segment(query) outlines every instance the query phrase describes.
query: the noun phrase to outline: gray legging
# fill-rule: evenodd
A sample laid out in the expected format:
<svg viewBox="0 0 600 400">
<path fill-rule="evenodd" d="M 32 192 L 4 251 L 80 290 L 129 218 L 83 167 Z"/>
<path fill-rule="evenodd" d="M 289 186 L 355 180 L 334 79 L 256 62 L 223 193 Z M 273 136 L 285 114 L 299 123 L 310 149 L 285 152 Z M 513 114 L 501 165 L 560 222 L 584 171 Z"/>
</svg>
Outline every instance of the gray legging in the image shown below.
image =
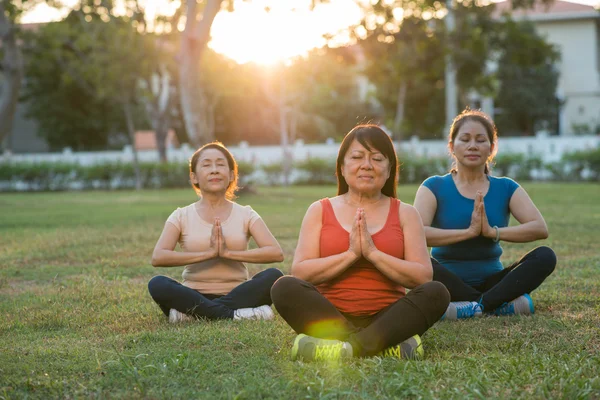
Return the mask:
<svg viewBox="0 0 600 400">
<path fill-rule="evenodd" d="M 446 288 L 440 282 L 428 282 L 413 289 L 406 295 L 374 315 L 359 317 L 343 314 L 310 283 L 291 276 L 284 276 L 276 282 L 272 289 L 272 298 L 277 311 L 295 331 L 326 339 L 335 339 L 351 342 L 355 356 L 372 356 L 387 348 L 400 343 L 416 334 L 421 335 L 442 317 L 449 304 L 450 296 Z M 319 325 L 318 332 L 314 329 Z"/>
<path fill-rule="evenodd" d="M 233 319 L 234 310 L 242 308 L 251 308 L 272 304 L 270 290 L 276 280 L 283 276 L 282 272 L 275 268 L 270 268 L 257 274 L 251 279 L 237 286 L 229 293 L 223 296 L 206 294 L 202 294 L 195 290 L 187 287 L 176 281 L 166 276 L 155 276 L 148 282 L 148 289 L 151 296 L 161 309 L 165 315 L 169 315 L 170 309 L 174 309 L 197 318 L 218 319 Z"/>
</svg>

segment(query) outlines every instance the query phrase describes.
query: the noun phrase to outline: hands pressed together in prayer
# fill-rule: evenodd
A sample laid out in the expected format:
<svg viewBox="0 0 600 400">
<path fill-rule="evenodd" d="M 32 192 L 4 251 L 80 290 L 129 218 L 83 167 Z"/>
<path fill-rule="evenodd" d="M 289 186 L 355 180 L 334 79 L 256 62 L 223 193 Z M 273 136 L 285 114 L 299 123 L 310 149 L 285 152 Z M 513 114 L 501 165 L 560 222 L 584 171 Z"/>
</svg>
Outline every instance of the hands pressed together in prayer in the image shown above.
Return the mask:
<svg viewBox="0 0 600 400">
<path fill-rule="evenodd" d="M 225 239 L 223 235 L 221 223 L 219 218 L 215 218 L 211 234 L 209 252 L 210 250 L 213 258 L 219 257 L 222 258 L 228 258 L 229 251 L 226 245 Z"/>
<path fill-rule="evenodd" d="M 350 234 L 350 243 L 348 251 L 355 255 L 356 259 L 360 258 L 361 256 L 370 261 L 370 257 L 374 252 L 378 251 L 367 228 L 366 216 L 364 209 L 358 207 L 354 220 Z"/>
<path fill-rule="evenodd" d="M 481 191 L 478 191 L 476 194 L 473 212 L 471 218 L 471 223 L 468 230 L 472 237 L 484 236 L 484 237 L 492 239 L 496 239 L 497 234 L 496 230 L 497 228 L 490 226 L 485 209 L 485 205 L 483 199 L 483 195 Z"/>
</svg>

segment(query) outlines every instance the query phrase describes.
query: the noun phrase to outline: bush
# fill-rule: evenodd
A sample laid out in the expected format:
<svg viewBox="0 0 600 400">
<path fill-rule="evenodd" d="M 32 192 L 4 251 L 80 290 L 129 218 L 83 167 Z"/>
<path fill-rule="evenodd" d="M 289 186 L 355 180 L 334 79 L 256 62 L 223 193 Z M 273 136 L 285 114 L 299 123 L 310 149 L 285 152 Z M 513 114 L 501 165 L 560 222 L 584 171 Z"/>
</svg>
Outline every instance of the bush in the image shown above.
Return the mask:
<svg viewBox="0 0 600 400">
<path fill-rule="evenodd" d="M 294 165 L 296 169 L 305 173 L 306 177 L 300 179 L 298 183 L 315 184 L 335 184 L 337 180 L 335 175 L 336 171 L 336 159 L 330 159 L 311 157 L 299 162 Z"/>
<path fill-rule="evenodd" d="M 600 148 L 585 150 L 563 154 L 562 160 L 570 166 L 570 179 L 584 180 L 584 179 L 596 181 L 600 179 Z M 583 174 L 585 170 L 588 174 Z"/>
<path fill-rule="evenodd" d="M 246 186 L 252 184 L 251 178 L 252 174 L 256 171 L 256 166 L 252 162 L 246 161 L 238 161 L 238 165 L 239 183 L 240 186 Z"/>
<path fill-rule="evenodd" d="M 261 165 L 260 168 L 264 173 L 266 177 L 267 183 L 270 185 L 276 185 L 281 184 L 283 178 L 283 174 L 284 170 L 282 162 L 273 162 L 275 163 Z"/>
<path fill-rule="evenodd" d="M 127 189 L 134 188 L 136 180 L 135 171 L 132 164 L 119 162 L 113 163 L 107 163 L 84 166 L 77 164 L 44 162 L 40 163 L 20 163 L 2 162 L 0 166 L 0 181 L 2 190 L 13 191 L 21 190 L 40 191 L 54 191 L 74 189 Z M 186 163 L 140 163 L 142 187 L 147 188 L 164 188 L 185 187 L 189 185 L 189 175 Z"/>
<path fill-rule="evenodd" d="M 447 157 L 443 156 L 433 157 L 414 157 L 404 153 L 400 153 L 398 162 L 399 166 L 399 183 L 421 183 L 430 176 L 437 175 L 441 175 L 445 174 L 449 171 L 450 163 Z"/>
<path fill-rule="evenodd" d="M 528 180 L 532 180 L 533 176 L 532 172 L 535 170 L 540 170 L 544 168 L 544 164 L 540 156 L 536 155 L 529 155 L 529 156 L 519 153 L 507 153 L 505 154 L 501 154 L 494 158 L 492 165 L 493 174 L 497 176 L 507 176 L 519 181 Z"/>
</svg>

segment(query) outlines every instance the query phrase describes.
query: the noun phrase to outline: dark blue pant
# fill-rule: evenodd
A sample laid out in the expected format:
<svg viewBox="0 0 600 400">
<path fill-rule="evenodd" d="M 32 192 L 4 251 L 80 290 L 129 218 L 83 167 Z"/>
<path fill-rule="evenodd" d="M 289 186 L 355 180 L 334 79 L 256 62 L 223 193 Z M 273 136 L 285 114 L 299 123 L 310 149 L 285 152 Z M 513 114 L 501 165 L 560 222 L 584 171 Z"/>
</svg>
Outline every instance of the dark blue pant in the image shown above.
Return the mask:
<svg viewBox="0 0 600 400">
<path fill-rule="evenodd" d="M 451 301 L 480 301 L 485 311 L 490 312 L 507 302 L 511 301 L 524 294 L 530 293 L 538 287 L 554 271 L 557 261 L 556 255 L 552 249 L 546 246 L 540 246 L 529 252 L 518 261 L 506 268 L 490 276 L 481 285 L 471 286 L 462 281 L 458 276 L 441 265 L 436 260 L 432 259 L 434 275 L 433 280 L 441 282 L 446 286 L 451 296 Z"/>
<path fill-rule="evenodd" d="M 283 276 L 282 272 L 275 268 L 270 268 L 257 274 L 251 279 L 237 286 L 229 293 L 222 296 L 206 294 L 202 294 L 195 290 L 187 287 L 176 281 L 166 276 L 155 276 L 148 282 L 148 289 L 151 296 L 161 309 L 165 315 L 169 315 L 170 309 L 174 309 L 197 318 L 218 319 L 233 319 L 234 310 L 242 308 L 251 308 L 272 304 L 270 290 L 276 280 Z"/>
</svg>

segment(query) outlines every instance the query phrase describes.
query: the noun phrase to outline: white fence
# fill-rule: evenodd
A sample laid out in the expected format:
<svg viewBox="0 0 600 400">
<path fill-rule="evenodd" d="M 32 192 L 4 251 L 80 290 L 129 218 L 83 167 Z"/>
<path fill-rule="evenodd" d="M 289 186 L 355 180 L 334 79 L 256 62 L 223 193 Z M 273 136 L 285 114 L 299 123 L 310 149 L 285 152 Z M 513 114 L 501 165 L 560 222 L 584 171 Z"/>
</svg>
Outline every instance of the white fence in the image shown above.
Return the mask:
<svg viewBox="0 0 600 400">
<path fill-rule="evenodd" d="M 544 162 L 558 161 L 564 153 L 600 147 L 600 136 L 548 136 L 540 134 L 534 137 L 509 137 L 499 138 L 499 150 L 500 154 L 513 153 L 520 153 L 540 156 Z M 72 152 L 69 148 L 59 153 L 15 154 L 4 154 L 0 156 L 0 161 L 25 162 L 58 162 L 77 163 L 81 165 L 91 165 L 109 162 L 119 162 L 128 163 L 132 161 L 133 154 L 130 146 L 126 146 L 122 151 L 82 152 Z M 270 164 L 281 161 L 283 154 L 281 146 L 250 146 L 246 143 L 242 142 L 239 146 L 227 146 L 237 159 L 250 162 L 256 165 Z M 397 150 L 410 155 L 423 157 L 444 155 L 448 153 L 446 140 L 419 140 L 416 136 L 407 140 L 395 143 Z M 289 151 L 294 161 L 300 161 L 310 157 L 335 158 L 340 144 L 328 139 L 326 144 L 305 144 L 300 140 L 290 146 Z M 186 162 L 195 150 L 188 145 L 184 143 L 179 149 L 172 148 L 167 150 L 167 156 L 170 161 Z M 137 151 L 141 162 L 158 161 L 158 152 L 154 150 Z"/>
</svg>

